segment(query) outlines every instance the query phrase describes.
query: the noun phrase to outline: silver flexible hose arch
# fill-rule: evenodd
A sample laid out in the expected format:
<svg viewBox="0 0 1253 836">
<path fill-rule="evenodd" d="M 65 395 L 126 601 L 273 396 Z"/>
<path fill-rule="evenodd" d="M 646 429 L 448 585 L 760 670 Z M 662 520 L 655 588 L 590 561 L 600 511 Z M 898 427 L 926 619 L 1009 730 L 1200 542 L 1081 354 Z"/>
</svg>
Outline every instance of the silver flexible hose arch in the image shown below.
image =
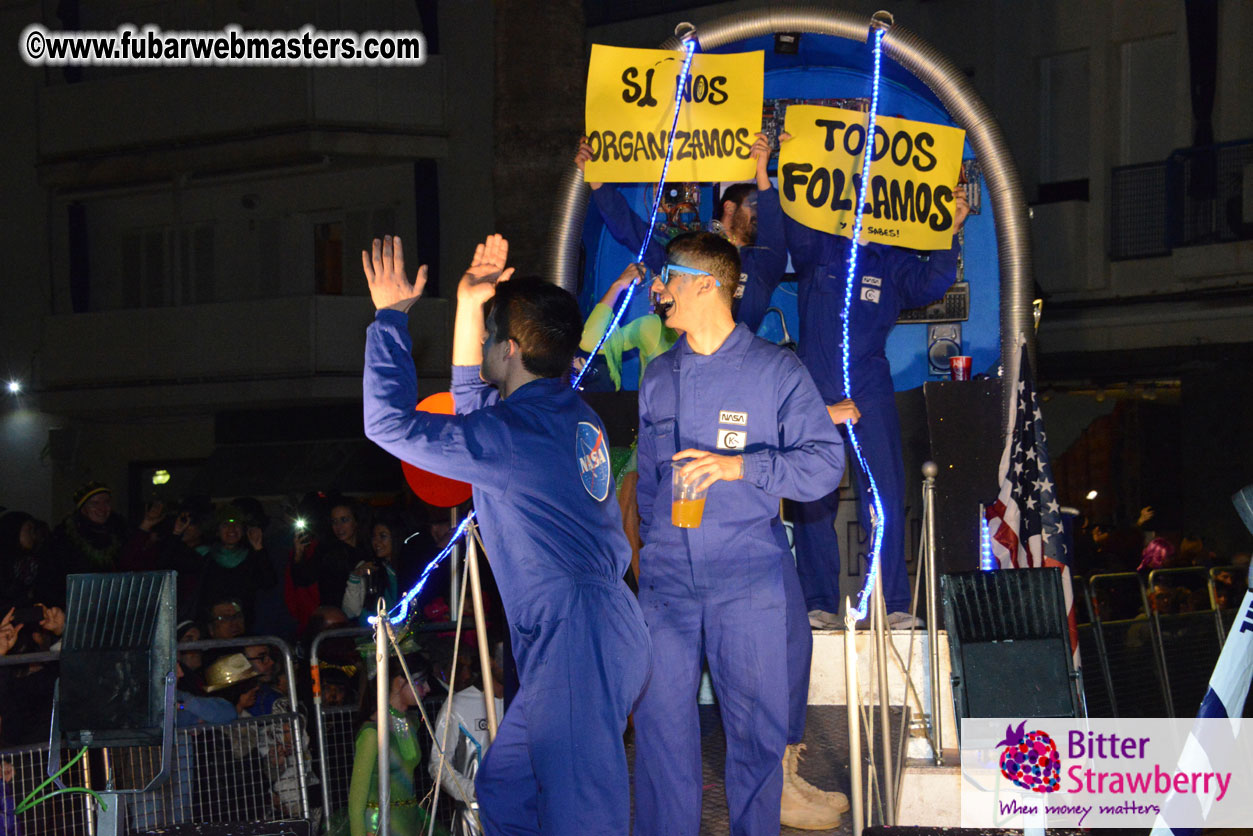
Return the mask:
<svg viewBox="0 0 1253 836">
<path fill-rule="evenodd" d="M 966 134 L 983 169 L 996 229 L 1000 275 L 1000 337 L 1002 362 L 1008 362 L 1019 336 L 1024 337 L 1031 364 L 1035 366 L 1035 334 L 1032 325 L 1032 283 L 1028 212 L 1018 172 L 1002 131 L 988 107 L 959 68 L 933 46 L 904 27 L 892 25 L 883 40 L 883 53 L 911 72 L 932 91 Z M 697 32 L 702 47 L 715 48 L 754 37 L 783 32 L 817 33 L 866 42 L 872 19 L 845 12 L 809 5 L 775 7 L 732 14 L 701 24 Z M 580 241 L 590 192 L 573 163 L 560 184 L 546 251 L 547 279 L 572 292 L 577 289 Z M 679 37 L 671 37 L 661 44 L 662 49 L 680 49 Z"/>
</svg>

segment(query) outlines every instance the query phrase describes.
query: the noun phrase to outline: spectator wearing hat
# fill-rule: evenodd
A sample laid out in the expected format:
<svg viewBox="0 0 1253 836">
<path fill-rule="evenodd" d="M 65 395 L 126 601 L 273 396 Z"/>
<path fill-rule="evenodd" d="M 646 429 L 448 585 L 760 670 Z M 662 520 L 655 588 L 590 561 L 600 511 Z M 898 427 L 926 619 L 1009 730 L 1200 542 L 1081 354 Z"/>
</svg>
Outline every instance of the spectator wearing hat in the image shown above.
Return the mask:
<svg viewBox="0 0 1253 836">
<path fill-rule="evenodd" d="M 109 572 L 116 571 L 121 553 L 129 538 L 128 528 L 124 518 L 112 511 L 112 489 L 102 482 L 92 481 L 79 488 L 73 496 L 75 510 L 55 529 L 49 549 L 49 560 L 40 567 L 39 577 L 36 582 L 37 598 L 44 603 L 64 607 L 66 578 L 69 574 Z"/>
<path fill-rule="evenodd" d="M 216 516 L 218 541 L 207 549 L 201 580 L 200 596 L 202 601 L 213 603 L 226 598 L 234 598 L 240 602 L 244 616 L 249 624 L 253 624 L 258 592 L 274 587 L 277 581 L 273 568 L 264 549 L 263 530 L 235 504 L 228 504 L 219 508 Z"/>
</svg>

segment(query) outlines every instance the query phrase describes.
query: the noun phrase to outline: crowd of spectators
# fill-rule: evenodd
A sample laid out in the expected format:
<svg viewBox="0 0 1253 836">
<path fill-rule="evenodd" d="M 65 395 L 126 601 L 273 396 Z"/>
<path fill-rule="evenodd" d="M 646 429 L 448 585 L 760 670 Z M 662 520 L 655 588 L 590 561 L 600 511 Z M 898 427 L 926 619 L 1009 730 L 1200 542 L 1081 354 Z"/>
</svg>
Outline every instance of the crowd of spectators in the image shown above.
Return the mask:
<svg viewBox="0 0 1253 836">
<path fill-rule="evenodd" d="M 372 508 L 353 498 L 333 493 L 309 493 L 293 508 L 271 516 L 259 500 L 247 496 L 215 504 L 206 497 L 189 497 L 173 506 L 153 501 L 133 527 L 113 508 L 112 490 L 102 482 L 89 482 L 73 494 L 73 510 L 55 528 L 23 511 L 0 512 L 0 656 L 11 657 L 0 669 L 0 749 L 47 742 L 57 664 L 42 656 L 22 664 L 16 656 L 57 649 L 66 621 L 66 578 L 73 573 L 169 570 L 177 571 L 178 725 L 182 728 L 290 713 L 292 690 L 307 717 L 316 676 L 325 707 L 356 706 L 367 685 L 362 644 L 353 636 L 333 637 L 318 643 L 318 670 L 310 669 L 313 640 L 326 631 L 364 625 L 381 597 L 390 609 L 451 535 L 446 513 L 419 505 Z M 296 811 L 299 787 L 294 746 L 313 752 L 308 736 L 297 744 L 287 724 L 284 733 L 234 734 L 236 772 L 250 763 L 265 797 L 257 801 L 287 816 Z M 430 621 L 449 617 L 447 574 L 438 572 L 417 603 Z M 294 650 L 292 681 L 279 646 L 265 643 L 188 649 L 188 642 L 237 639 L 248 636 L 276 636 Z M 449 635 L 431 638 L 430 659 L 442 659 Z M 438 686 L 442 672 L 436 664 L 425 666 Z M 471 631 L 460 652 L 476 653 Z M 181 801 L 184 818 L 192 814 L 189 803 Z M 308 782 L 317 784 L 312 768 L 306 766 Z M 156 815 L 136 807 L 136 817 Z M 491 571 L 483 564 L 489 589 Z"/>
<path fill-rule="evenodd" d="M 1213 610 L 1228 610 L 1238 605 L 1244 592 L 1250 557 L 1247 551 L 1221 555 L 1211 549 L 1201 534 L 1190 531 L 1147 505 L 1141 510 L 1135 525 L 1117 526 L 1107 520 L 1081 518 L 1074 530 L 1075 558 L 1075 577 L 1090 580 L 1093 576 L 1134 573 L 1138 575 L 1139 585 L 1112 579 L 1099 585 L 1095 602 L 1103 619 L 1112 620 L 1159 615 L 1170 615 Z M 1212 598 L 1209 581 L 1211 574 L 1214 582 Z"/>
</svg>

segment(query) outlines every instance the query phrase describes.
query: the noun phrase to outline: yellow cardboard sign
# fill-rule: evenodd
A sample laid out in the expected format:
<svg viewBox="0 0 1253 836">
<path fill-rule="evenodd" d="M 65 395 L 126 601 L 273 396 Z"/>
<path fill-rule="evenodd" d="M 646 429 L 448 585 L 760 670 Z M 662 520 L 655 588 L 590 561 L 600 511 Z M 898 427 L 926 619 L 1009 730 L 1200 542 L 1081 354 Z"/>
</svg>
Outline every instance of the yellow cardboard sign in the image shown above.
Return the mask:
<svg viewBox="0 0 1253 836">
<path fill-rule="evenodd" d="M 674 114 L 675 94 L 684 56 L 680 51 L 622 48 L 593 44 L 589 65 L 585 112 L 586 132 L 594 157 L 586 164 L 585 179 L 590 182 L 656 182 L 660 178 Z M 748 152 L 761 128 L 764 75 L 763 52 L 733 54 L 697 54 L 693 58 L 680 109 L 668 179 L 672 181 L 735 181 L 753 178 L 756 167 Z"/>
<path fill-rule="evenodd" d="M 863 210 L 863 240 L 927 251 L 951 247 L 954 221 L 954 189 L 960 169 L 965 132 L 957 128 L 885 116 L 877 116 L 869 185 Z M 786 110 L 785 129 L 793 138 L 781 144 L 778 169 L 778 185 L 783 211 L 798 222 L 814 229 L 851 238 L 854 220 L 853 207 L 859 193 L 865 144 L 867 114 L 843 109 L 794 104 Z"/>
</svg>

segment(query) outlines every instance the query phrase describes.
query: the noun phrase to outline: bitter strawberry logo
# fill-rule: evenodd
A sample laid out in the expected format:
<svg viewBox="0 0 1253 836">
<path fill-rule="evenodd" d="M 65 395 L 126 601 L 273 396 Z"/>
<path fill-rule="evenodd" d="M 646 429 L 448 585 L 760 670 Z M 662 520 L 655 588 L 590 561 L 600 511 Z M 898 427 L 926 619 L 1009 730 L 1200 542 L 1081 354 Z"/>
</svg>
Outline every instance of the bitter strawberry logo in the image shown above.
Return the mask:
<svg viewBox="0 0 1253 836">
<path fill-rule="evenodd" d="M 1015 730 L 1011 725 L 1006 728 L 1006 738 L 996 745 L 1007 747 L 1002 751 L 999 762 L 1002 774 L 1014 784 L 1034 792 L 1051 793 L 1058 790 L 1060 781 L 1060 759 L 1056 744 L 1046 732 L 1039 730 L 1024 732 L 1026 720 Z"/>
</svg>

